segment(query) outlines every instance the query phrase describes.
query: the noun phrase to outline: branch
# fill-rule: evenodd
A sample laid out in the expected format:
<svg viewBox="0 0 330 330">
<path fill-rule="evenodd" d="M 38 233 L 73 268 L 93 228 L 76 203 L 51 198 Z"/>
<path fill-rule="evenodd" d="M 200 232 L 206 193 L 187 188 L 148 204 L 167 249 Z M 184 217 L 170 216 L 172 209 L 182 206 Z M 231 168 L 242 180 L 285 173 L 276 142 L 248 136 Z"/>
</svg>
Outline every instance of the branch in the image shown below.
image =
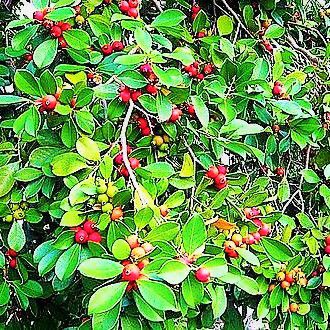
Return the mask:
<svg viewBox="0 0 330 330">
<path fill-rule="evenodd" d="M 288 35 L 287 37 L 288 41 L 293 48 L 304 55 L 311 61 L 314 63 L 318 63 L 318 58 L 312 54 L 307 50 L 299 46 L 291 35 Z"/>
<path fill-rule="evenodd" d="M 141 190 L 137 181 L 134 173 L 132 169 L 128 158 L 127 147 L 127 143 L 126 134 L 128 125 L 133 111 L 134 105 L 133 101 L 131 100 L 130 99 L 129 107 L 125 116 L 120 136 L 122 149 L 123 159 L 124 164 L 127 169 L 130 178 L 135 190 L 136 190 L 138 194 L 143 205 L 147 205 L 148 203 L 143 192 Z"/>
<path fill-rule="evenodd" d="M 161 12 L 163 12 L 163 9 L 159 1 L 157 0 L 153 0 L 154 3 L 157 9 Z"/>
</svg>

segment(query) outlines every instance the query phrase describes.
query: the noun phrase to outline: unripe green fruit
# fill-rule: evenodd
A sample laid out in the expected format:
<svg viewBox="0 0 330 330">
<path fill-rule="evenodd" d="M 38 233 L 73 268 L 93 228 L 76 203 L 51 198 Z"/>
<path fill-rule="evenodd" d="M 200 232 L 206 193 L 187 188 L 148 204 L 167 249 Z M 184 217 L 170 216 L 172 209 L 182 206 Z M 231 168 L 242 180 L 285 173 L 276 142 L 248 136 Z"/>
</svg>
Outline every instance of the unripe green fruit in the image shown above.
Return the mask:
<svg viewBox="0 0 330 330">
<path fill-rule="evenodd" d="M 8 215 L 3 219 L 7 222 L 12 222 L 13 220 L 13 215 Z"/>
<path fill-rule="evenodd" d="M 106 193 L 109 198 L 113 198 L 118 191 L 118 188 L 111 183 L 109 183 L 108 186 Z"/>
<path fill-rule="evenodd" d="M 25 215 L 25 213 L 22 209 L 18 209 L 14 211 L 13 216 L 15 219 L 19 220 L 24 219 Z"/>
<path fill-rule="evenodd" d="M 196 208 L 196 212 L 201 213 L 203 211 L 202 207 L 198 206 Z"/>
<path fill-rule="evenodd" d="M 163 144 L 159 146 L 159 150 L 163 151 L 167 151 L 169 149 L 169 145 L 167 143 L 163 143 Z"/>
<path fill-rule="evenodd" d="M 20 208 L 19 204 L 14 203 L 16 204 L 12 203 L 10 206 L 10 208 L 14 211 Z"/>
<path fill-rule="evenodd" d="M 164 141 L 162 137 L 160 136 L 154 136 L 153 140 L 153 144 L 159 147 L 159 146 L 163 145 Z"/>
<path fill-rule="evenodd" d="M 96 190 L 98 194 L 102 194 L 106 193 L 107 189 L 107 188 L 106 184 L 100 184 L 102 185 L 97 185 Z"/>
<path fill-rule="evenodd" d="M 95 204 L 96 203 L 96 199 L 94 198 L 90 198 L 88 201 L 88 205 L 92 205 L 91 206 Z"/>
<path fill-rule="evenodd" d="M 97 199 L 99 203 L 107 203 L 109 200 L 108 196 L 105 194 L 102 194 L 98 195 Z"/>
<path fill-rule="evenodd" d="M 105 213 L 110 213 L 113 209 L 113 204 L 109 203 L 107 203 L 103 205 L 102 208 L 102 212 Z"/>
<path fill-rule="evenodd" d="M 24 210 L 28 208 L 29 204 L 25 201 L 20 203 L 20 207 Z"/>
</svg>

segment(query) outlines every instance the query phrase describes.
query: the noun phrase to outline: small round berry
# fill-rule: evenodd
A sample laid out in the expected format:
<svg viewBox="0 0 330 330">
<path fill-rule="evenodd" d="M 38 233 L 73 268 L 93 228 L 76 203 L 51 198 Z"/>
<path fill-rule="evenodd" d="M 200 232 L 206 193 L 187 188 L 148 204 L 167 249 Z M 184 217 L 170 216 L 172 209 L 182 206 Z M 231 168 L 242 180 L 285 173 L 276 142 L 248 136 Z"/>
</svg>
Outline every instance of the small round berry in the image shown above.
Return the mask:
<svg viewBox="0 0 330 330">
<path fill-rule="evenodd" d="M 127 13 L 130 8 L 129 3 L 126 1 L 121 1 L 119 5 L 119 9 L 124 13 Z"/>
<path fill-rule="evenodd" d="M 117 207 L 115 208 L 114 208 L 111 215 L 111 219 L 114 221 L 115 221 L 123 217 L 123 211 L 121 207 Z"/>
<path fill-rule="evenodd" d="M 81 244 L 83 244 L 87 242 L 88 240 L 88 235 L 86 231 L 82 229 L 80 229 L 80 230 L 76 232 L 75 237 L 75 239 L 76 243 Z"/>
<path fill-rule="evenodd" d="M 168 215 L 169 211 L 168 207 L 165 205 L 161 205 L 160 208 L 160 214 L 164 217 L 166 217 Z"/>
<path fill-rule="evenodd" d="M 138 159 L 134 158 L 130 158 L 129 161 L 132 169 L 135 169 L 141 166 L 140 163 L 140 161 Z"/>
<path fill-rule="evenodd" d="M 148 242 L 144 243 L 140 246 L 145 250 L 146 253 L 150 253 L 154 248 L 152 244 Z"/>
<path fill-rule="evenodd" d="M 131 235 L 127 237 L 126 240 L 129 245 L 131 249 L 133 249 L 140 246 L 139 239 L 137 235 Z"/>
<path fill-rule="evenodd" d="M 9 267 L 13 269 L 15 269 L 17 266 L 17 259 L 11 259 L 9 262 Z"/>
<path fill-rule="evenodd" d="M 139 259 L 145 256 L 146 254 L 145 250 L 141 247 L 137 247 L 133 249 L 132 249 L 131 253 L 131 257 L 134 259 Z"/>
<path fill-rule="evenodd" d="M 57 99 L 52 95 L 46 95 L 42 100 L 42 107 L 46 110 L 54 110 L 56 106 L 57 102 Z"/>
<path fill-rule="evenodd" d="M 8 249 L 7 254 L 9 256 L 15 258 L 19 255 L 18 254 L 15 250 L 11 249 Z"/>
<path fill-rule="evenodd" d="M 206 175 L 208 178 L 215 179 L 219 174 L 218 168 L 215 166 L 210 166 L 209 170 L 206 173 Z"/>
<path fill-rule="evenodd" d="M 152 85 L 150 84 L 146 86 L 146 89 L 147 93 L 151 94 L 152 95 L 157 95 L 158 91 L 158 88 L 154 85 Z"/>
<path fill-rule="evenodd" d="M 106 56 L 112 54 L 113 50 L 112 46 L 110 44 L 106 44 L 102 46 L 101 49 L 102 53 Z"/>
<path fill-rule="evenodd" d="M 180 109 L 176 108 L 175 107 L 172 111 L 171 118 L 170 116 L 169 121 L 174 123 L 175 122 L 181 118 L 182 112 Z"/>
<path fill-rule="evenodd" d="M 133 8 L 137 8 L 139 4 L 139 1 L 137 0 L 129 0 L 128 2 L 130 7 Z"/>
<path fill-rule="evenodd" d="M 136 8 L 130 7 L 127 13 L 130 17 L 137 18 L 139 14 L 138 15 L 138 10 Z"/>
<path fill-rule="evenodd" d="M 91 221 L 92 220 L 87 220 L 83 225 L 83 230 L 84 230 L 88 233 L 86 234 L 90 234 L 98 230 L 97 229 L 95 222 Z"/>
<path fill-rule="evenodd" d="M 102 241 L 102 237 L 100 233 L 98 232 L 95 232 L 91 233 L 88 237 L 88 241 L 91 241 L 96 243 L 100 243 Z"/>
<path fill-rule="evenodd" d="M 41 21 L 44 19 L 44 15 L 42 11 L 35 11 L 33 14 L 33 18 L 36 20 Z"/>
<path fill-rule="evenodd" d="M 117 52 L 123 50 L 124 48 L 124 46 L 122 42 L 120 41 L 115 41 L 112 43 L 112 47 L 113 51 Z"/>
<path fill-rule="evenodd" d="M 200 267 L 195 273 L 195 277 L 199 282 L 206 283 L 210 281 L 210 271 L 207 269 L 203 267 Z"/>
<path fill-rule="evenodd" d="M 125 281 L 131 281 L 129 282 L 135 281 L 139 278 L 140 274 L 140 270 L 138 266 L 134 264 L 129 264 L 125 266 L 122 272 L 122 279 Z"/>
<path fill-rule="evenodd" d="M 55 25 L 56 26 L 54 26 L 50 29 L 50 33 L 52 37 L 57 38 L 59 38 L 62 34 L 62 29 L 60 27 Z"/>
</svg>

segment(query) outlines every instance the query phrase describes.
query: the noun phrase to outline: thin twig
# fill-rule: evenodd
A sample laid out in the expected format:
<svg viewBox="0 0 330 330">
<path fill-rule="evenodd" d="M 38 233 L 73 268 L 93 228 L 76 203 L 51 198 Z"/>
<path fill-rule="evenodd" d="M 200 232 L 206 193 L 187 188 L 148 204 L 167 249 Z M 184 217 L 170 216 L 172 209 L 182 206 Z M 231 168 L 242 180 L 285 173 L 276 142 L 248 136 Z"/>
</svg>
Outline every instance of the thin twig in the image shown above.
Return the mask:
<svg viewBox="0 0 330 330">
<path fill-rule="evenodd" d="M 299 46 L 291 35 L 287 35 L 287 39 L 290 45 L 297 51 L 304 55 L 311 61 L 314 63 L 318 63 L 318 58 L 312 54 L 306 49 Z"/>
<path fill-rule="evenodd" d="M 147 205 L 148 203 L 143 192 L 141 190 L 137 181 L 134 173 L 132 169 L 128 158 L 127 145 L 127 141 L 126 134 L 128 125 L 133 111 L 134 105 L 133 101 L 131 100 L 130 99 L 129 107 L 126 114 L 122 127 L 120 136 L 122 149 L 123 159 L 124 164 L 127 170 L 132 183 L 139 196 L 141 201 L 143 205 Z"/>
<path fill-rule="evenodd" d="M 157 9 L 161 12 L 163 12 L 163 9 L 159 1 L 157 0 L 153 0 L 154 3 Z"/>
</svg>

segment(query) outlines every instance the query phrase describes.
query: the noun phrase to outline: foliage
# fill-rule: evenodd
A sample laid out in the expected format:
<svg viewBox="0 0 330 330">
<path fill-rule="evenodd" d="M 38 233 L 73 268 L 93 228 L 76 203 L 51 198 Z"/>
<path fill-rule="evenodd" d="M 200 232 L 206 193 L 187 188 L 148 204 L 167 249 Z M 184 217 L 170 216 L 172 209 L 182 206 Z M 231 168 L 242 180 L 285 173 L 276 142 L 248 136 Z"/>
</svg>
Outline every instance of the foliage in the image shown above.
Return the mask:
<svg viewBox="0 0 330 330">
<path fill-rule="evenodd" d="M 0 199 L 1 235 L 0 268 L 3 276 L 0 280 L 0 324 L 7 329 L 35 328 L 106 329 L 211 329 L 216 319 L 221 318 L 226 329 L 243 329 L 247 308 L 254 310 L 253 317 L 268 323 L 271 330 L 283 325 L 285 329 L 327 329 L 330 310 L 330 201 L 329 92 L 329 56 L 330 11 L 313 0 L 306 6 L 300 1 L 216 1 L 194 6 L 185 1 L 86 1 L 79 4 L 66 0 L 51 3 L 34 0 L 35 17 L 11 20 L 5 30 L 6 47 L 2 49 L 0 72 L 0 135 Z M 14 81 L 14 93 L 9 93 L 3 88 Z"/>
</svg>

